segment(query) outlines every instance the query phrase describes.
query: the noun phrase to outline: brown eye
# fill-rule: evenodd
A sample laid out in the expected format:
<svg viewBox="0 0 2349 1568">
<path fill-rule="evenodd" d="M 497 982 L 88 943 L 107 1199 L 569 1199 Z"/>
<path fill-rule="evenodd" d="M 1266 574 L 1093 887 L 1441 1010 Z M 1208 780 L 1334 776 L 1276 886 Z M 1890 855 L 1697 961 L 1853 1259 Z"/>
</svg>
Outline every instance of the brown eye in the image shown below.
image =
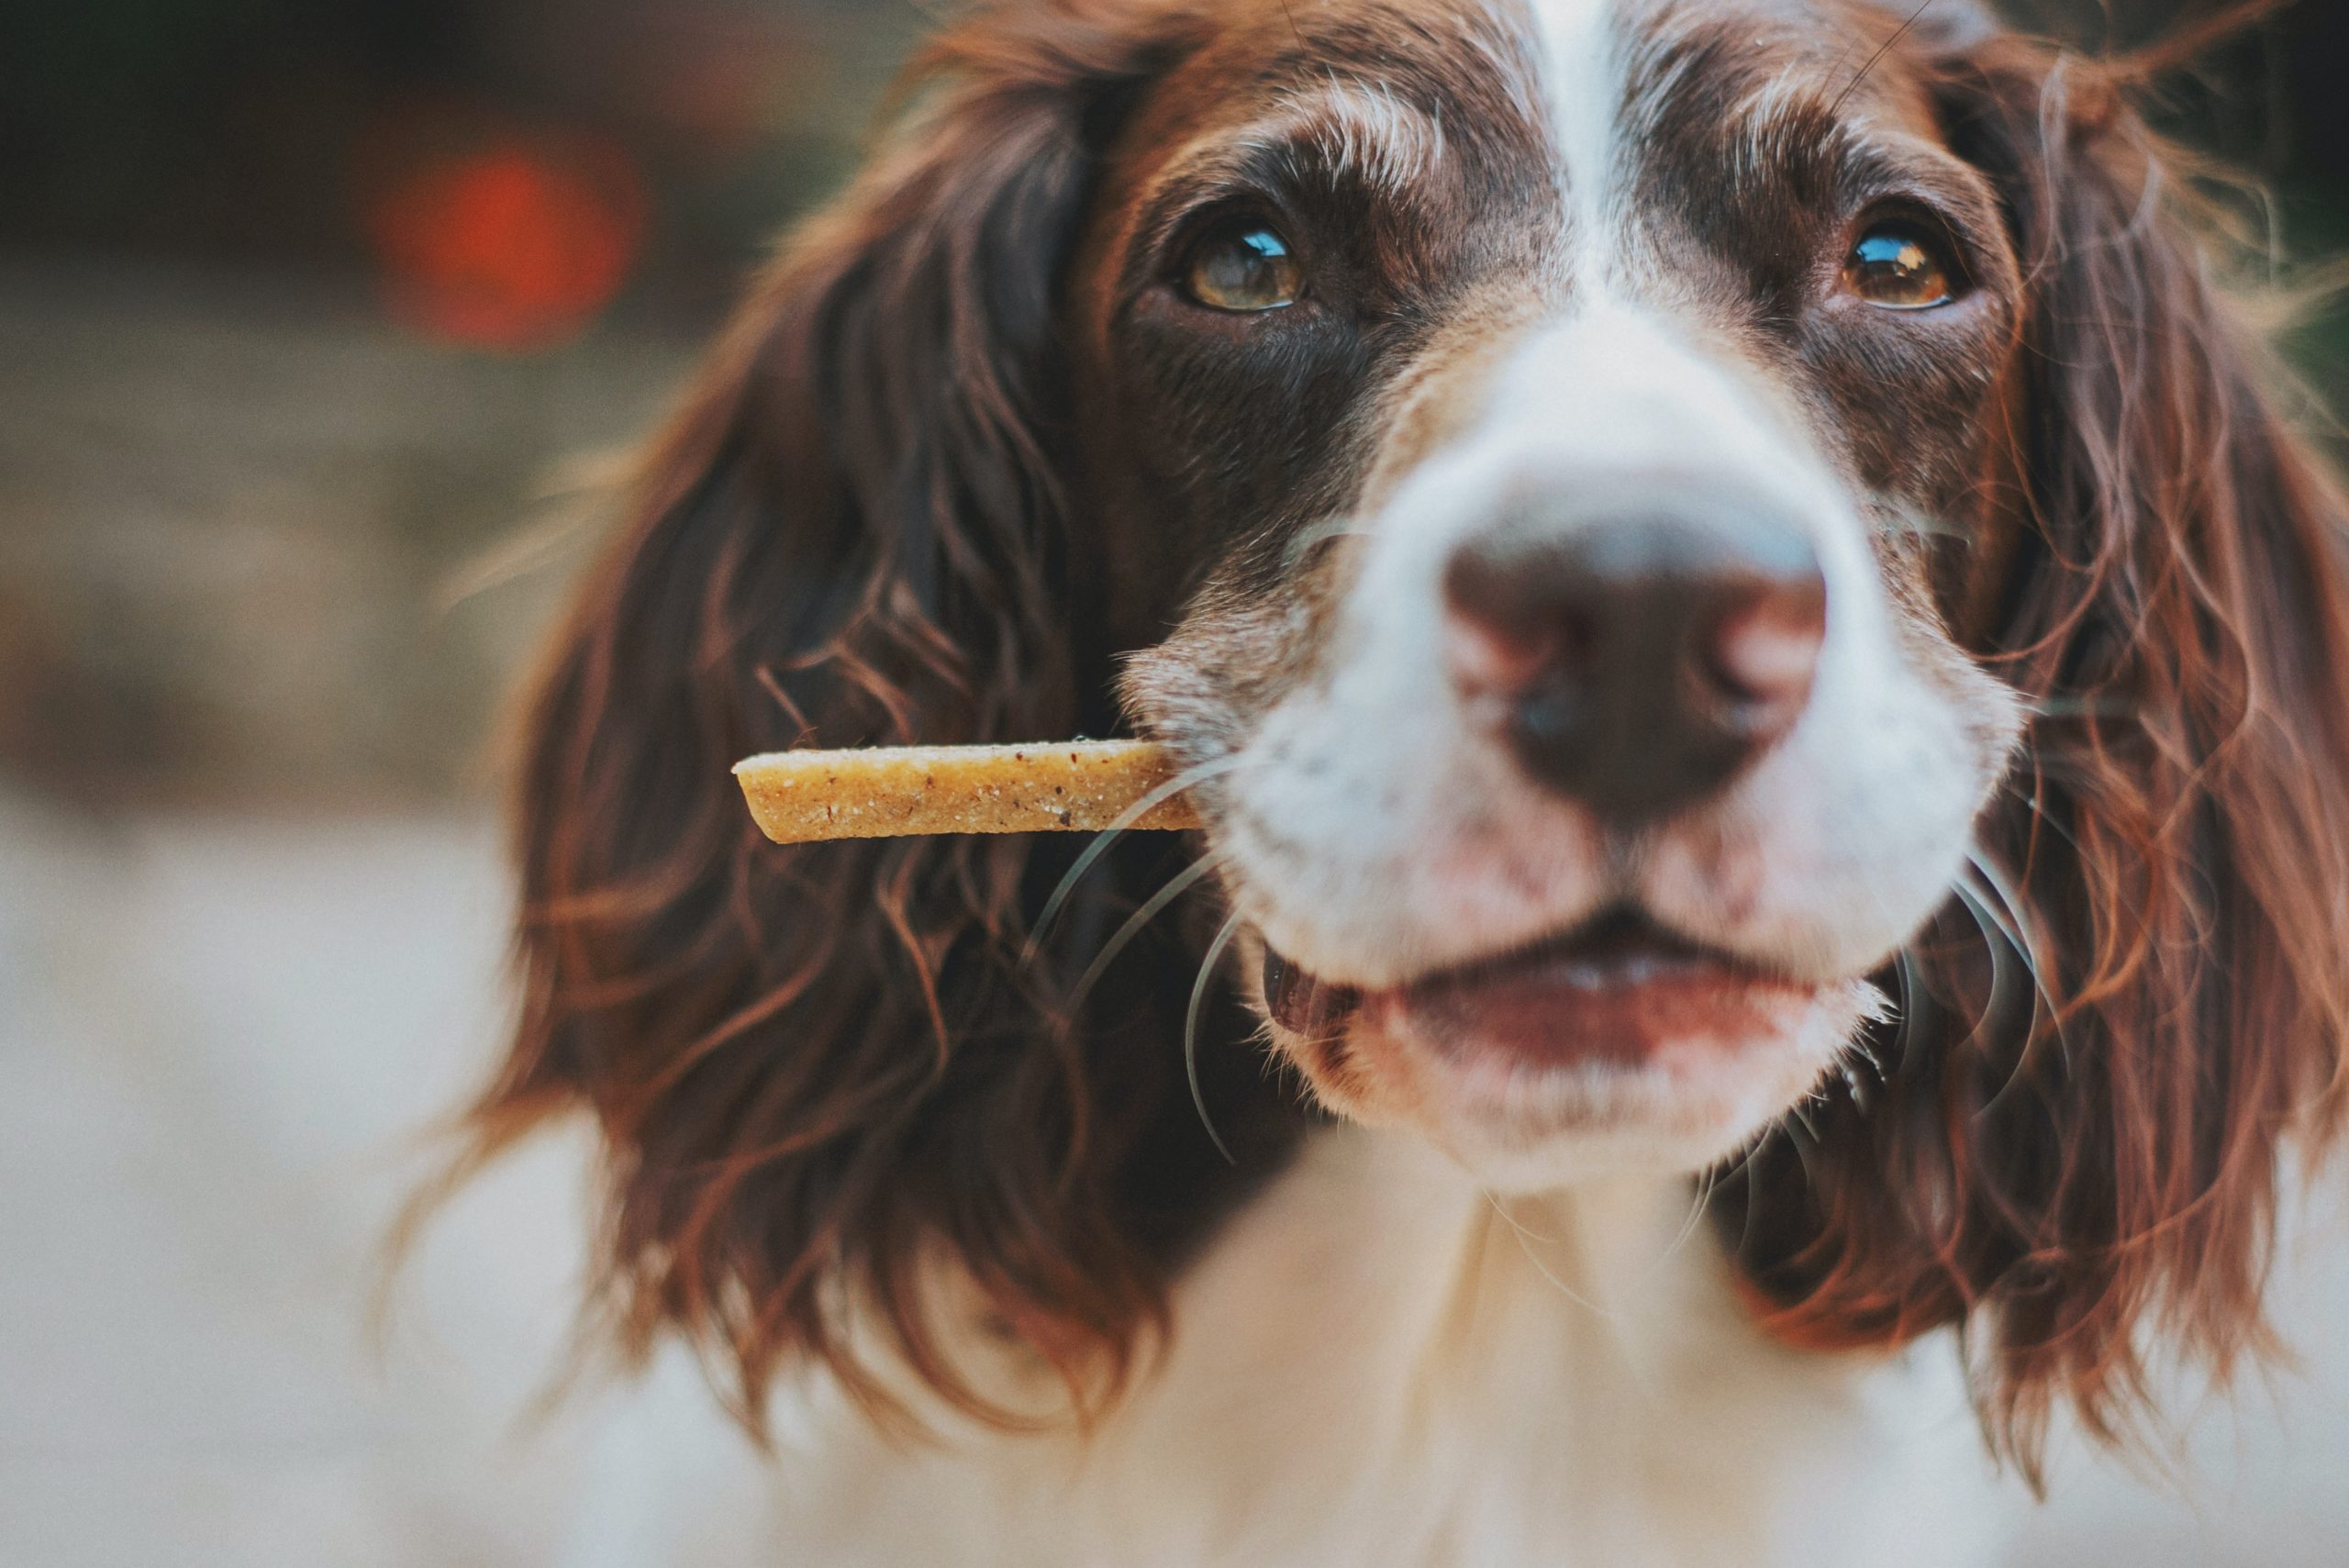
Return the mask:
<svg viewBox="0 0 2349 1568">
<path fill-rule="evenodd" d="M 1923 310 L 1949 303 L 1957 292 L 1949 265 L 1943 261 L 1941 246 L 1911 226 L 1886 224 L 1872 228 L 1856 242 L 1844 263 L 1844 281 L 1850 289 L 1866 302 L 1886 309 Z"/>
<path fill-rule="evenodd" d="M 1254 313 L 1282 308 L 1296 303 L 1302 291 L 1303 272 L 1286 241 L 1269 227 L 1253 222 L 1234 224 L 1210 233 L 1192 254 L 1184 281 L 1185 291 L 1195 302 L 1218 311 Z"/>
</svg>

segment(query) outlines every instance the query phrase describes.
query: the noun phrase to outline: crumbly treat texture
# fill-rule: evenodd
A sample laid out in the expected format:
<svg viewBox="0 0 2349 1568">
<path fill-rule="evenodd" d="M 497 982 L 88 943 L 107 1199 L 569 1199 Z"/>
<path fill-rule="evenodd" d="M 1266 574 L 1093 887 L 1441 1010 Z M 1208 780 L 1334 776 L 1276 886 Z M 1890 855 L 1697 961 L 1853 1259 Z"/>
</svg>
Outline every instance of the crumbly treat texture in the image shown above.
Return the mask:
<svg viewBox="0 0 2349 1568">
<path fill-rule="evenodd" d="M 1158 745 L 1133 740 L 1010 745 L 787 751 L 750 758 L 734 769 L 755 820 L 769 839 L 780 843 L 943 834 L 1097 831 L 1118 826 L 1178 831 L 1200 826 L 1195 808 L 1182 793 L 1158 800 L 1130 823 L 1119 819 L 1175 776 L 1175 764 Z"/>
</svg>

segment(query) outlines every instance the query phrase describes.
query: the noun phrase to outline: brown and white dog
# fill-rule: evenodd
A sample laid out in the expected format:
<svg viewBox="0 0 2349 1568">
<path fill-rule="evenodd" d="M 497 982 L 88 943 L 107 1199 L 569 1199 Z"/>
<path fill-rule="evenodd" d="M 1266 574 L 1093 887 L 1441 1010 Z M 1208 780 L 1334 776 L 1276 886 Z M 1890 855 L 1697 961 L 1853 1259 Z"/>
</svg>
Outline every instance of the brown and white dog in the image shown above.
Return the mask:
<svg viewBox="0 0 2349 1568">
<path fill-rule="evenodd" d="M 774 1562 L 1129 1564 L 1922 1563 L 1984 1559 L 1984 1446 L 2032 1472 L 2057 1406 L 2114 1441 L 2136 1430 L 2157 1361 L 2226 1369 L 2257 1348 L 2280 1151 L 2335 1124 L 2349 988 L 2349 653 L 2338 495 L 2277 415 L 2263 356 L 2220 305 L 2161 149 L 2121 99 L 2129 76 L 2019 39 L 1957 0 L 1016 0 L 971 14 L 923 58 L 900 126 L 858 183 L 774 266 L 651 465 L 631 525 L 596 570 L 535 697 L 518 800 L 525 1009 L 511 1062 L 473 1116 L 477 1157 L 583 1106 L 607 1150 L 603 1305 L 629 1347 L 681 1333 L 774 1440 Z M 1050 739 L 1132 728 L 1180 754 L 1209 825 L 1197 843 L 953 840 L 771 848 L 743 817 L 728 764 L 767 748 Z"/>
</svg>

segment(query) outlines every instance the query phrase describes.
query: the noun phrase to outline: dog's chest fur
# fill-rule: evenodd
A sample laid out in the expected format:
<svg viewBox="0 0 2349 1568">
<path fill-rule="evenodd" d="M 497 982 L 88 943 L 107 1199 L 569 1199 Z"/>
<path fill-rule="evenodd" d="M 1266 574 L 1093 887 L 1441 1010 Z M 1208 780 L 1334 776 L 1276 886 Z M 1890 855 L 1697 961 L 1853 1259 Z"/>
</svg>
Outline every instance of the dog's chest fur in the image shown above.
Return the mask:
<svg viewBox="0 0 2349 1568">
<path fill-rule="evenodd" d="M 891 1445 L 823 1393 L 779 1400 L 777 1453 L 758 1475 L 754 1507 L 698 1484 L 680 1445 L 654 1437 L 618 1452 L 584 1564 L 723 1524 L 765 1537 L 740 1561 L 870 1568 L 901 1564 L 1122 1565 L 1275 1564 L 1294 1568 L 1718 1564 L 1951 1564 L 1989 1562 L 2004 1510 L 1959 1385 L 1955 1349 L 1941 1337 L 1901 1357 L 1814 1357 L 1771 1346 L 1743 1318 L 1683 1183 L 1630 1180 L 1502 1212 L 1435 1154 L 1403 1138 L 1349 1130 L 1323 1133 L 1275 1188 L 1239 1218 L 1177 1293 L 1173 1347 L 1090 1442 L 985 1434 L 930 1447 Z"/>
</svg>

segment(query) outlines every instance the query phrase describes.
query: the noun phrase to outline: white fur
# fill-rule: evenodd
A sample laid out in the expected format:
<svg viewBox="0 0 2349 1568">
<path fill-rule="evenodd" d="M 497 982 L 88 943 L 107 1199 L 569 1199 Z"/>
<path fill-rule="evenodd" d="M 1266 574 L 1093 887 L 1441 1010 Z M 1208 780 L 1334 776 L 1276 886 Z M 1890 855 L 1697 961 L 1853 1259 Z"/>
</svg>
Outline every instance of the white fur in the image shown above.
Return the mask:
<svg viewBox="0 0 2349 1568">
<path fill-rule="evenodd" d="M 1407 192 L 1431 178 L 1444 157 L 1445 144 L 1441 122 L 1403 100 L 1382 84 L 1332 81 L 1318 92 L 1300 97 L 1294 106 L 1297 124 L 1312 128 L 1313 135 L 1335 141 L 1329 149 L 1330 172 L 1340 176 L 1358 178 L 1374 190 L 1393 195 Z M 1293 139 L 1293 131 L 1274 134 L 1270 140 L 1275 147 Z"/>
<path fill-rule="evenodd" d="M 1797 422 L 1655 308 L 1600 299 L 1529 334 L 1494 379 L 1486 413 L 1454 444 L 1398 484 L 1366 528 L 1374 538 L 1324 680 L 1303 685 L 1272 712 L 1237 761 L 1229 841 L 1246 914 L 1284 954 L 1334 981 L 1380 986 L 1535 940 L 1630 892 L 1695 934 L 1827 981 L 1876 966 L 1943 900 L 2003 751 L 1983 751 L 1950 697 L 1929 685 L 1900 648 L 1859 507 L 1811 450 Z M 1443 672 L 1442 567 L 1516 489 L 1573 487 L 1662 468 L 1714 485 L 1809 526 L 1828 584 L 1828 636 L 1812 700 L 1794 732 L 1718 806 L 1655 838 L 1639 867 L 1613 867 L 1587 815 L 1519 778 L 1512 761 L 1474 734 Z M 2012 706 L 1986 677 L 1976 701 Z"/>
<path fill-rule="evenodd" d="M 1542 65 L 1542 76 L 1569 221 L 1571 247 L 1581 262 L 1575 271 L 1587 281 L 1602 278 L 1613 235 L 1620 169 L 1618 120 L 1624 87 L 1618 25 L 1618 0 L 1532 0 L 1531 9 Z"/>
<path fill-rule="evenodd" d="M 1447 153 L 1446 139 L 1441 121 L 1379 83 L 1334 77 L 1282 96 L 1264 117 L 1236 132 L 1220 126 L 1177 149 L 1156 176 L 1153 195 L 1183 179 L 1197 179 L 1254 152 L 1290 157 L 1301 142 L 1310 142 L 1320 156 L 1320 167 L 1332 178 L 1358 182 L 1371 192 L 1390 198 L 1434 177 Z"/>
<path fill-rule="evenodd" d="M 938 1449 L 893 1448 L 821 1390 L 786 1400 L 780 1452 L 762 1473 L 712 1453 L 701 1491 L 689 1462 L 711 1418 L 676 1391 L 663 1396 L 664 1421 L 615 1454 L 607 1496 L 636 1556 L 584 1538 L 570 1568 L 675 1561 L 647 1546 L 647 1518 L 681 1531 L 715 1516 L 757 1522 L 773 1562 L 867 1568 L 920 1563 L 966 1568 L 1559 1568 L 1700 1564 L 1739 1568 L 1929 1568 L 1990 1562 L 2007 1519 L 1944 1338 L 1899 1357 L 1815 1357 L 1766 1344 L 1729 1295 L 1718 1250 L 1693 1224 L 1687 1184 L 1626 1179 L 1502 1209 L 1442 1159 L 1408 1139 L 1347 1129 L 1318 1136 L 1291 1173 L 1246 1211 L 1182 1287 L 1165 1361 L 1092 1442 L 955 1432 Z"/>
</svg>

